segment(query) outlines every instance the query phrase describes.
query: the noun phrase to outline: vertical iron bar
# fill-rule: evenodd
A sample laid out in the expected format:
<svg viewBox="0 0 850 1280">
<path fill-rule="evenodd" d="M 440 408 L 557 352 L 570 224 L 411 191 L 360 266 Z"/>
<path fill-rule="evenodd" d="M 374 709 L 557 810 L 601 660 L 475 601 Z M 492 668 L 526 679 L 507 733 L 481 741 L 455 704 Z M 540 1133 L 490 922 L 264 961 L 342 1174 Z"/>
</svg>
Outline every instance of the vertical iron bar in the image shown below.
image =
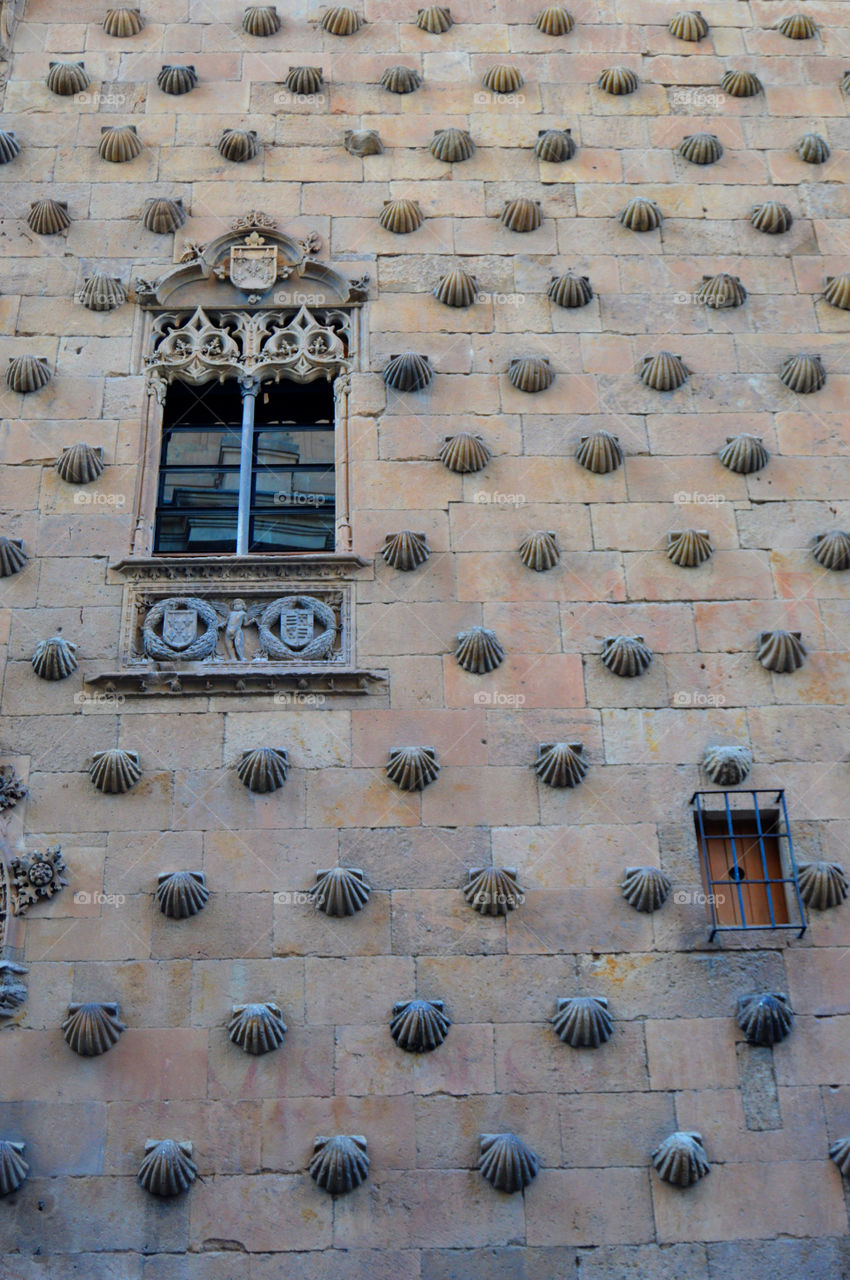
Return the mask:
<svg viewBox="0 0 850 1280">
<path fill-rule="evenodd" d="M 762 827 L 760 810 L 757 797 L 758 793 L 754 791 L 750 793 L 753 800 L 759 846 L 771 925 L 772 929 L 776 927 L 772 901 L 772 886 L 768 872 Z"/>
<path fill-rule="evenodd" d="M 706 881 L 708 888 L 708 893 L 712 927 L 708 941 L 713 941 L 717 931 L 717 923 L 714 899 L 714 883 L 712 879 L 703 819 L 703 813 L 700 794 L 695 795 L 699 833 L 700 855 L 704 864 Z"/>
<path fill-rule="evenodd" d="M 738 876 L 739 869 L 736 844 L 732 821 L 728 792 L 723 792 L 727 824 L 727 832 L 729 836 L 732 848 L 733 864 L 735 872 L 735 886 L 739 900 L 739 906 L 742 924 L 745 929 L 748 925 L 744 904 L 740 880 Z"/>
</svg>

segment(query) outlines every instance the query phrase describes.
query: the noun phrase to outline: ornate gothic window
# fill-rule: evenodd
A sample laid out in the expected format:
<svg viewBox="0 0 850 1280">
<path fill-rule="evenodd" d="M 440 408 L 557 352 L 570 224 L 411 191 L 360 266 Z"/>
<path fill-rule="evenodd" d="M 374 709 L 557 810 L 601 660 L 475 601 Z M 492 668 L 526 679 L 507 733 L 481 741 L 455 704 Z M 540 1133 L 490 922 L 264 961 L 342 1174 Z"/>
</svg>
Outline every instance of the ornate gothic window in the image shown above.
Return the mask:
<svg viewBox="0 0 850 1280">
<path fill-rule="evenodd" d="M 360 670 L 356 664 L 353 599 L 356 579 L 371 571 L 371 563 L 352 553 L 348 498 L 348 402 L 350 375 L 358 357 L 359 307 L 365 299 L 366 279 L 351 281 L 316 259 L 319 239 L 296 240 L 282 233 L 270 217 L 253 211 L 207 247 L 189 245 L 181 261 L 156 282 L 136 281 L 136 300 L 148 314 L 144 369 L 149 397 L 141 451 L 144 461 L 132 555 L 114 566 L 126 579 L 118 668 L 91 675 L 88 682 L 111 692 L 146 694 L 272 693 L 286 699 L 291 691 L 361 693 L 385 686 L 387 674 Z"/>
<path fill-rule="evenodd" d="M 306 383 L 290 380 L 285 372 L 279 380 L 261 381 L 261 373 L 246 373 L 242 351 L 235 351 L 236 367 L 229 378 L 196 384 L 176 373 L 165 392 L 156 508 L 154 553 L 204 553 L 333 552 L 335 548 L 335 405 L 332 386 L 323 377 Z M 304 334 L 322 354 L 327 354 L 328 334 L 336 339 L 344 359 L 344 338 L 336 329 L 325 329 L 302 308 L 293 321 L 284 314 L 240 317 L 237 312 L 214 323 L 199 311 L 178 329 L 179 318 L 161 317 L 156 326 L 162 333 L 153 360 L 163 361 L 162 348 L 167 344 L 170 353 L 187 351 L 186 333 L 214 345 L 217 353 L 244 328 L 260 328 L 278 339 L 291 333 L 293 350 Z M 335 320 L 345 336 L 345 316 Z"/>
</svg>

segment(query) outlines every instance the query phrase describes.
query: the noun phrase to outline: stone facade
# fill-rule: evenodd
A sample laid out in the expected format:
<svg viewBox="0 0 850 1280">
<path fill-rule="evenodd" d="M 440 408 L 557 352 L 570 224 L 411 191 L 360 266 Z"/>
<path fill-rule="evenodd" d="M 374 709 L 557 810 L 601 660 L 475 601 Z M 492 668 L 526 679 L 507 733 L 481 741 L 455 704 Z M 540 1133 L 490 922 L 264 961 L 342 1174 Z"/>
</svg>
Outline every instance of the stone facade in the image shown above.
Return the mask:
<svg viewBox="0 0 850 1280">
<path fill-rule="evenodd" d="M 414 0 L 360 0 L 365 25 L 345 39 L 320 29 L 320 5 L 280 2 L 281 30 L 264 40 L 242 32 L 240 0 L 140 0 L 145 27 L 131 38 L 106 35 L 102 0 L 4 0 L 0 12 L 7 64 L 0 127 L 15 132 L 21 153 L 2 166 L 2 356 L 44 358 L 51 380 L 31 393 L 1 390 L 0 536 L 21 541 L 28 561 L 1 581 L 3 759 L 29 789 L 3 810 L 0 1140 L 26 1143 L 27 1181 L 0 1203 L 2 1280 L 263 1280 L 296 1273 L 308 1280 L 764 1280 L 850 1277 L 846 1185 L 828 1150 L 850 1132 L 850 905 L 806 912 L 807 930 L 710 936 L 690 796 L 714 788 L 700 767 L 709 747 L 740 743 L 753 753 L 745 788 L 784 788 L 798 862 L 846 862 L 850 577 L 814 560 L 815 538 L 849 526 L 848 313 L 822 296 L 828 278 L 850 271 L 848 15 L 846 0 L 702 0 L 709 33 L 693 44 L 670 35 L 673 0 L 566 0 L 576 26 L 555 38 L 534 25 L 544 0 L 452 0 L 449 31 L 418 30 Z M 197 256 L 253 210 L 269 215 L 265 232 L 317 264 L 279 287 L 352 317 L 350 359 L 338 380 L 338 552 L 310 560 L 185 561 L 166 575 L 150 548 L 160 408 L 145 386 L 159 282 L 182 263 L 181 306 L 215 303 L 225 285 Z M 246 672 L 233 645 L 175 677 L 141 676 L 144 610 L 182 593 L 226 612 L 236 596 L 253 619 L 280 595 L 320 598 L 341 618 L 345 644 L 307 671 L 282 659 Z M 320 1135 L 364 1135 L 369 1179 L 346 1196 L 330 1197 L 307 1172 Z M 516 1133 L 540 1161 L 536 1178 L 518 1195 L 495 1191 L 477 1170 L 481 1134 Z M 197 1181 L 175 1200 L 149 1195 L 136 1180 L 148 1143 L 190 1143 Z M 749 1045 L 735 1018 L 740 998 L 754 993 L 787 993 L 795 1016 L 789 1036 L 773 1046 Z M 597 1048 L 571 1048 L 552 1029 L 558 1002 L 580 995 L 606 1000 L 614 1034 Z M 68 885 L 13 914 L 12 860 L 59 846 Z M 701 1134 L 711 1173 L 687 1190 L 660 1180 L 650 1154 L 678 1130 Z M 403 1052 L 389 1034 L 395 1005 L 440 1000 L 450 1027 L 433 1052 Z M 106 1053 L 79 1055 L 62 1038 L 70 1005 L 106 1003 L 126 1027 Z M 248 1054 L 227 1036 L 235 1005 L 276 1005 L 287 1029 L 274 1053 Z M 348 916 L 316 911 L 316 872 L 340 866 L 361 870 L 369 901 Z M 473 910 L 462 892 L 472 869 L 512 869 L 520 898 L 505 913 Z M 94 755 L 118 747 L 137 754 L 141 777 L 123 794 L 103 794 L 88 776 Z M 160 876 L 189 871 L 210 896 L 191 917 L 169 919 L 154 900 Z M 626 867 L 660 867 L 673 889 L 658 911 L 636 911 L 621 894 Z M 385 773 L 390 751 L 427 747 L 440 770 L 423 789 L 401 790 Z M 285 750 L 289 774 L 274 791 L 252 792 L 236 772 L 246 751 Z M 653 656 L 643 675 L 623 679 L 600 661 L 605 638 L 638 634 Z M 534 771 L 541 745 L 579 744 L 587 775 L 552 787 Z M 806 659 L 792 674 L 758 664 L 762 632 L 800 632 Z M 30 662 L 38 643 L 58 635 L 75 645 L 77 668 L 62 680 L 40 679 Z M 476 472 L 453 471 L 438 460 L 447 436 L 479 434 L 494 456 Z M 485 673 L 458 664 L 458 636 L 483 627 L 495 634 L 505 658 Z M 722 465 L 716 454 L 741 432 L 762 438 L 770 461 L 747 475 Z M 381 375 L 393 355 L 426 356 L 432 380 L 420 391 L 394 391 Z M 81 441 L 102 453 L 103 472 L 86 484 L 64 481 L 54 462 Z M 582 436 L 616 434 L 625 460 L 598 473 L 575 461 Z M 430 555 L 407 573 L 380 556 L 387 534 L 419 533 Z M 819 354 L 827 383 L 811 395 L 782 384 L 784 361 Z M 680 355 L 687 380 L 666 392 L 640 381 L 645 356 Z M 705 530 L 712 555 L 694 568 L 668 558 L 668 534 Z M 134 124 L 142 151 L 124 164 L 102 158 L 102 127 Z M 739 276 L 745 302 L 714 310 L 696 296 L 705 276 Z M 46 87 L 50 61 L 84 62 L 90 86 L 67 98 Z M 141 215 L 152 198 L 181 201 L 186 218 L 172 235 L 146 230 Z M 535 531 L 552 531 L 560 558 L 544 572 L 524 565 L 518 547 Z M 476 278 L 472 305 L 447 307 L 432 290 L 458 266 Z M 587 277 L 594 295 L 584 306 L 559 307 L 547 291 L 568 270 Z M 26 223 L 32 202 L 67 202 L 68 229 L 40 236 Z M 512 359 L 547 360 L 552 383 L 530 395 L 507 376 Z M 378 221 L 391 200 L 414 200 L 424 218 L 418 230 L 396 235 Z M 449 164 L 429 150 L 436 130 L 468 130 L 473 155 Z M 225 129 L 256 131 L 259 154 L 236 165 L 216 149 Z M 683 138 L 705 131 L 720 139 L 722 158 L 699 166 L 677 154 Z M 617 219 L 634 196 L 656 202 L 662 227 L 637 233 Z M 577 152 L 559 164 L 537 158 L 539 132 L 570 129 Z M 542 225 L 522 234 L 499 221 L 507 201 L 539 202 Z M 163 65 L 194 65 L 199 84 L 177 97 L 156 86 Z M 771 200 L 791 210 L 789 231 L 763 235 L 750 213 Z M 422 87 L 401 95 L 379 85 L 386 69 L 402 65 L 420 72 Z M 719 87 L 726 71 L 755 71 L 764 91 L 736 98 Z M 606 94 L 596 79 L 620 64 L 638 73 L 635 93 Z M 500 96 L 481 83 L 494 64 L 516 65 L 523 84 Z M 816 35 L 795 41 L 774 28 L 795 7 L 817 22 Z M 95 271 L 122 282 L 107 311 L 90 308 Z M 827 161 L 807 164 L 794 148 L 810 132 L 829 143 Z M 290 67 L 321 67 L 314 94 L 286 87 Z M 366 130 L 380 134 L 382 152 L 358 155 Z"/>
</svg>

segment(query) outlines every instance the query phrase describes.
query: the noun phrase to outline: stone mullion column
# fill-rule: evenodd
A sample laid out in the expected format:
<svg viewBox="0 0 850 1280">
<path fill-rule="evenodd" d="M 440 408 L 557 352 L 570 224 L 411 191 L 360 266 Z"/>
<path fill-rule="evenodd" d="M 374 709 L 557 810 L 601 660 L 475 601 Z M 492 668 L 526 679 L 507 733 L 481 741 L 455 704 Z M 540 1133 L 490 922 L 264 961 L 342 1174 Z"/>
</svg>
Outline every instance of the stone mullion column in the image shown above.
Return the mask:
<svg viewBox="0 0 850 1280">
<path fill-rule="evenodd" d="M 249 551 L 250 539 L 251 493 L 255 412 L 256 399 L 260 386 L 260 379 L 253 375 L 243 375 L 238 379 L 242 392 L 242 418 L 236 548 L 236 555 L 246 555 Z"/>
</svg>

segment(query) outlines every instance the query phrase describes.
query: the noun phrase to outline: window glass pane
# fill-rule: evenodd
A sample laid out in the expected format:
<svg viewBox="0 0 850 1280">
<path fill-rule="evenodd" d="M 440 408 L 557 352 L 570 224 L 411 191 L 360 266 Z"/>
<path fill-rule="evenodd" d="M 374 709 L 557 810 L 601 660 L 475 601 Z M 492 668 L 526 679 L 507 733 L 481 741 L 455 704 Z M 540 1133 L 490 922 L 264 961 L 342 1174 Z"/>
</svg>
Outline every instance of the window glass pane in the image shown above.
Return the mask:
<svg viewBox="0 0 850 1280">
<path fill-rule="evenodd" d="M 300 508 L 295 509 L 275 508 L 273 513 L 265 511 L 255 513 L 252 522 L 252 532 L 251 551 L 334 551 L 334 524 L 333 511 Z"/>
<path fill-rule="evenodd" d="M 332 551 L 335 547 L 335 447 L 333 386 L 324 381 L 302 385 L 284 380 L 262 386 L 254 404 L 255 416 L 249 544 L 250 551 Z M 169 388 L 164 409 L 155 549 L 160 552 L 235 552 L 241 454 L 242 396 L 235 380 L 194 387 L 176 382 Z"/>
</svg>

